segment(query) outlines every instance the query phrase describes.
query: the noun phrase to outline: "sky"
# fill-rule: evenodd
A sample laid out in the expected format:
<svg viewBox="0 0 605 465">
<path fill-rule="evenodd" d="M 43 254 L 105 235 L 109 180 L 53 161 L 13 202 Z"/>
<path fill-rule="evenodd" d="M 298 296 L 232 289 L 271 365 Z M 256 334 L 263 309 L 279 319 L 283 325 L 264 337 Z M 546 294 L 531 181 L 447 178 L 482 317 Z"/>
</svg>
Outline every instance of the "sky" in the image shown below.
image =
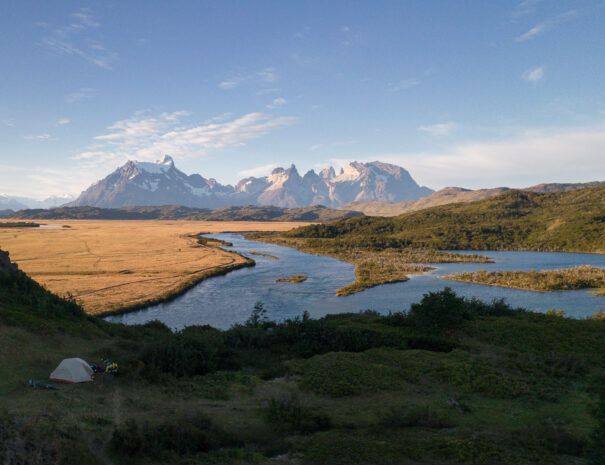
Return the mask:
<svg viewBox="0 0 605 465">
<path fill-rule="evenodd" d="M 404 166 L 418 183 L 436 189 L 448 186 L 479 188 L 502 186 L 523 187 L 544 182 L 582 182 L 605 179 L 605 0 L 352 1 L 192 1 L 164 2 L 104 0 L 100 2 L 0 0 L 0 193 L 38 198 L 64 194 L 77 194 L 131 159 L 154 162 L 169 153 L 180 170 L 233 184 L 243 177 L 267 175 L 274 167 L 295 164 L 299 171 L 377 160 Z"/>
</svg>

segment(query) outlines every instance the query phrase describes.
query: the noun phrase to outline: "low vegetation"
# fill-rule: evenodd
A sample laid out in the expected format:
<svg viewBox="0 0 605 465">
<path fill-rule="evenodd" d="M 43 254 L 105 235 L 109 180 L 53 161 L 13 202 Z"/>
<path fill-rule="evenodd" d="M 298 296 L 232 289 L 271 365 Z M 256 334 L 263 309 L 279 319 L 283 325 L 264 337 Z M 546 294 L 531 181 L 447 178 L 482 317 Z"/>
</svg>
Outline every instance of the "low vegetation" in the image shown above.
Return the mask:
<svg viewBox="0 0 605 465">
<path fill-rule="evenodd" d="M 36 228 L 40 226 L 38 223 L 28 222 L 12 222 L 0 221 L 0 228 Z"/>
<path fill-rule="evenodd" d="M 304 252 L 319 255 L 327 255 L 354 264 L 355 268 L 356 281 L 336 291 L 338 296 L 346 296 L 381 284 L 405 281 L 409 279 L 409 274 L 419 274 L 435 269 L 423 264 L 430 263 L 477 262 L 483 263 L 492 262 L 489 258 L 477 255 L 458 254 L 428 250 L 398 249 L 396 243 L 377 243 L 370 240 L 366 244 L 359 241 L 342 241 L 337 238 L 317 238 L 311 239 L 295 237 L 285 234 L 259 233 L 249 233 L 244 236 L 248 239 L 255 240 L 293 247 Z"/>
<path fill-rule="evenodd" d="M 327 224 L 313 225 L 297 228 L 282 235 L 287 238 L 302 239 L 309 245 L 325 239 L 337 241 L 345 246 L 384 249 L 389 247 L 442 250 L 524 250 L 605 253 L 605 187 L 596 187 L 565 192 L 540 193 L 512 190 L 484 200 L 439 206 L 390 218 L 374 217 L 365 217 L 342 219 Z"/>
<path fill-rule="evenodd" d="M 289 222 L 293 221 L 312 222 L 324 222 L 346 217 L 360 216 L 364 213 L 354 211 L 328 208 L 321 206 L 316 206 L 301 208 L 283 208 L 272 206 L 249 206 L 240 206 L 225 207 L 217 209 L 197 208 L 179 206 L 136 206 L 116 208 L 103 208 L 87 206 L 77 207 L 62 207 L 50 209 L 33 209 L 23 210 L 7 215 L 11 218 L 20 219 L 71 220 L 76 219 L 87 220 L 169 220 L 210 221 L 272 221 Z"/>
<path fill-rule="evenodd" d="M 274 259 L 279 261 L 279 257 L 269 254 L 253 251 L 249 251 L 248 253 L 252 255 L 261 256 Z"/>
<path fill-rule="evenodd" d="M 294 223 L 278 223 L 166 221 L 72 221 L 69 228 L 22 228 L 0 229 L 0 244 L 26 273 L 53 292 L 63 296 L 74 296 L 87 312 L 93 314 L 106 314 L 137 309 L 147 305 L 161 302 L 179 295 L 203 279 L 254 264 L 253 260 L 220 248 L 227 243 L 201 236 L 198 231 L 210 233 L 228 231 L 287 230 L 293 227 Z"/>
<path fill-rule="evenodd" d="M 277 282 L 281 282 L 300 283 L 306 281 L 307 277 L 308 276 L 302 275 L 295 275 L 285 278 L 279 278 L 275 281 Z"/>
<path fill-rule="evenodd" d="M 574 268 L 539 271 L 495 271 L 491 272 L 483 270 L 445 276 L 444 279 L 513 288 L 545 292 L 601 288 L 605 287 L 605 269 L 588 266 L 580 266 Z"/>
<path fill-rule="evenodd" d="M 22 273 L 0 273 L 0 444 L 0 463 L 153 464 L 157 463 L 237 465 L 250 464 L 437 464 L 441 465 L 594 464 L 602 463 L 605 432 L 604 350 L 605 319 L 575 320 L 526 312 L 497 301 L 488 304 L 458 297 L 448 289 L 427 295 L 408 311 L 381 315 L 370 311 L 312 319 L 307 315 L 281 322 L 266 321 L 263 304 L 257 304 L 249 321 L 223 332 L 209 327 L 191 327 L 174 333 L 158 321 L 135 327 L 111 324 L 85 314 L 76 303 L 53 296 Z M 59 391 L 36 390 L 28 385 L 27 379 L 46 379 L 62 358 L 74 356 L 93 362 L 103 355 L 119 362 L 120 373 L 114 378 L 97 375 L 94 383 L 63 385 Z"/>
</svg>

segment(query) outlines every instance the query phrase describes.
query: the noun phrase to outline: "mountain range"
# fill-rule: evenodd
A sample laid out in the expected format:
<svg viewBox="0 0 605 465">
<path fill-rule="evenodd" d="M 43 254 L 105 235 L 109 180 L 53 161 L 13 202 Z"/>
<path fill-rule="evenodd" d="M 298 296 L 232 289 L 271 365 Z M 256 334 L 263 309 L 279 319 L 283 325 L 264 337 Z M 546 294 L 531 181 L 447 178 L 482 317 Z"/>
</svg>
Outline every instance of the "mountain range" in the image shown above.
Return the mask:
<svg viewBox="0 0 605 465">
<path fill-rule="evenodd" d="M 430 195 L 434 190 L 417 184 L 406 170 L 398 166 L 379 162 L 363 163 L 353 162 L 337 173 L 333 166 L 316 173 L 313 169 L 301 176 L 293 164 L 288 169 L 276 168 L 268 176 L 244 178 L 234 186 L 220 184 L 214 178 L 207 179 L 198 174 L 188 175 L 177 169 L 172 158 L 166 156 L 157 163 L 129 161 L 105 178 L 93 184 L 68 206 L 91 206 L 107 208 L 116 208 L 126 206 L 137 206 L 178 205 L 197 208 L 213 208 L 243 205 L 271 205 L 286 208 L 297 208 L 318 205 L 337 207 L 352 201 L 377 201 L 396 202 L 418 199 Z"/>
<path fill-rule="evenodd" d="M 37 200 L 32 198 L 15 196 L 11 196 L 4 194 L 0 194 L 0 211 L 7 210 L 11 210 L 15 211 L 25 209 L 44 209 L 57 207 L 74 200 L 74 197 L 69 195 L 59 195 L 50 197 L 43 200 Z"/>
</svg>

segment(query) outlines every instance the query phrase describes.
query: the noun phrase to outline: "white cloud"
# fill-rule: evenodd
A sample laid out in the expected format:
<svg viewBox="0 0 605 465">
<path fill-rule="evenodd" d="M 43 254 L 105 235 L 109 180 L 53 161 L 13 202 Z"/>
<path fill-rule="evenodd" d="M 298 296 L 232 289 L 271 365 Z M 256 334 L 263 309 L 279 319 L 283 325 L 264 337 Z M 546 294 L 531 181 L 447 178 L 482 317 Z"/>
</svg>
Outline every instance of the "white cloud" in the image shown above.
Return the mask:
<svg viewBox="0 0 605 465">
<path fill-rule="evenodd" d="M 164 113 L 157 117 L 148 117 L 138 114 L 129 119 L 118 121 L 107 128 L 109 131 L 105 134 L 94 137 L 97 144 L 73 158 L 87 162 L 89 167 L 119 163 L 129 159 L 154 160 L 165 154 L 183 158 L 188 157 L 205 156 L 208 150 L 243 145 L 248 141 L 295 123 L 296 117 L 282 117 L 274 118 L 261 113 L 250 113 L 234 119 L 230 113 L 213 118 L 203 125 L 193 126 L 177 126 L 178 118 L 189 113 L 182 111 L 171 113 Z"/>
<path fill-rule="evenodd" d="M 490 187 L 502 185 L 513 187 L 525 187 L 543 182 L 578 182 L 592 180 L 605 172 L 605 123 L 595 126 L 578 128 L 551 130 L 537 130 L 520 133 L 505 140 L 471 142 L 451 147 L 441 152 L 380 155 L 372 158 L 401 165 L 408 169 L 418 182 L 436 188 L 454 185 L 473 188 Z"/>
<path fill-rule="evenodd" d="M 50 134 L 46 133 L 38 135 L 28 135 L 24 136 L 24 139 L 29 140 L 45 140 L 50 138 L 51 136 Z"/>
<path fill-rule="evenodd" d="M 272 109 L 283 105 L 287 103 L 286 99 L 281 97 L 278 97 L 273 100 L 271 104 L 266 105 L 267 108 Z"/>
<path fill-rule="evenodd" d="M 62 126 L 70 123 L 70 120 L 65 118 L 57 121 L 56 124 L 58 126 Z"/>
<path fill-rule="evenodd" d="M 537 5 L 544 0 L 525 0 L 519 3 L 513 12 L 513 16 L 521 16 L 529 14 L 535 11 Z"/>
<path fill-rule="evenodd" d="M 254 177 L 261 177 L 266 175 L 270 173 L 274 169 L 279 166 L 276 164 L 269 164 L 260 166 L 253 168 L 240 171 L 236 175 L 241 178 Z"/>
<path fill-rule="evenodd" d="M 262 81 L 264 82 L 271 83 L 276 82 L 279 78 L 279 77 L 276 73 L 274 68 L 265 68 L 265 69 L 257 73 L 258 78 Z"/>
<path fill-rule="evenodd" d="M 226 80 L 219 83 L 219 87 L 226 90 L 235 88 L 236 87 L 240 85 L 244 80 L 243 78 L 233 78 Z"/>
<path fill-rule="evenodd" d="M 457 128 L 457 124 L 453 122 L 449 122 L 447 123 L 442 123 L 431 125 L 425 125 L 418 127 L 418 131 L 424 132 L 432 136 L 437 137 L 443 136 L 451 134 L 451 132 Z"/>
<path fill-rule="evenodd" d="M 410 78 L 408 79 L 402 80 L 397 83 L 389 85 L 389 90 L 393 92 L 397 92 L 402 90 L 406 90 L 416 86 L 420 84 L 419 80 L 414 78 Z"/>
<path fill-rule="evenodd" d="M 69 103 L 74 103 L 86 99 L 90 98 L 99 90 L 91 88 L 82 88 L 71 93 L 65 96 L 65 100 Z"/>
<path fill-rule="evenodd" d="M 279 88 L 265 88 L 267 89 L 262 89 L 256 92 L 257 93 L 255 94 L 260 96 L 272 93 L 276 93 L 281 92 L 281 89 Z"/>
<path fill-rule="evenodd" d="M 343 25 L 340 29 L 341 32 L 350 32 L 351 30 L 349 26 Z"/>
<path fill-rule="evenodd" d="M 571 10 L 566 12 L 548 19 L 538 24 L 516 38 L 516 41 L 520 42 L 533 39 L 538 36 L 553 28 L 563 22 L 577 15 L 577 10 Z"/>
<path fill-rule="evenodd" d="M 534 67 L 527 69 L 522 75 L 522 79 L 528 82 L 536 83 L 542 80 L 544 76 L 544 71 L 543 67 Z"/>
<path fill-rule="evenodd" d="M 249 82 L 259 84 L 271 84 L 278 81 L 279 77 L 274 68 L 267 68 L 252 74 L 244 74 L 231 77 L 219 83 L 219 88 L 226 90 L 232 89 Z"/>
<path fill-rule="evenodd" d="M 15 127 L 16 125 L 16 123 L 14 119 L 13 118 L 9 118 L 1 121 L 2 124 L 9 127 Z"/>
<path fill-rule="evenodd" d="M 328 143 L 321 143 L 313 145 L 308 150 L 315 151 L 322 148 L 330 148 L 341 147 L 358 143 L 358 140 L 354 139 L 350 139 L 352 140 L 339 141 Z"/>
<path fill-rule="evenodd" d="M 106 49 L 103 44 L 91 37 L 89 33 L 92 29 L 99 28 L 100 24 L 93 19 L 88 9 L 81 9 L 78 13 L 72 14 L 70 23 L 63 27 L 54 29 L 50 35 L 42 39 L 41 44 L 46 48 L 57 55 L 76 56 L 81 58 L 94 65 L 107 69 L 111 69 L 113 63 L 117 57 L 117 54 Z"/>
</svg>

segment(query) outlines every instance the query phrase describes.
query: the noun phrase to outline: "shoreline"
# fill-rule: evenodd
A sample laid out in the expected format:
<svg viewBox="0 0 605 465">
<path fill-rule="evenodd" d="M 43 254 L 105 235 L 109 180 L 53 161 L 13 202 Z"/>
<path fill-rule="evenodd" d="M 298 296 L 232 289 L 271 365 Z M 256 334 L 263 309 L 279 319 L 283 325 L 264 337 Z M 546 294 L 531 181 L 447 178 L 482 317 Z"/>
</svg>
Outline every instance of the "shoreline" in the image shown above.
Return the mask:
<svg viewBox="0 0 605 465">
<path fill-rule="evenodd" d="M 245 257 L 237 252 L 227 251 L 227 252 L 235 254 L 245 260 L 244 262 L 227 264 L 218 266 L 211 269 L 198 272 L 191 274 L 192 278 L 179 284 L 175 289 L 145 300 L 106 311 L 87 315 L 100 318 L 112 316 L 118 316 L 144 309 L 145 308 L 169 302 L 181 296 L 201 282 L 212 277 L 221 276 L 238 269 L 255 266 L 256 262 L 252 259 Z"/>
</svg>

